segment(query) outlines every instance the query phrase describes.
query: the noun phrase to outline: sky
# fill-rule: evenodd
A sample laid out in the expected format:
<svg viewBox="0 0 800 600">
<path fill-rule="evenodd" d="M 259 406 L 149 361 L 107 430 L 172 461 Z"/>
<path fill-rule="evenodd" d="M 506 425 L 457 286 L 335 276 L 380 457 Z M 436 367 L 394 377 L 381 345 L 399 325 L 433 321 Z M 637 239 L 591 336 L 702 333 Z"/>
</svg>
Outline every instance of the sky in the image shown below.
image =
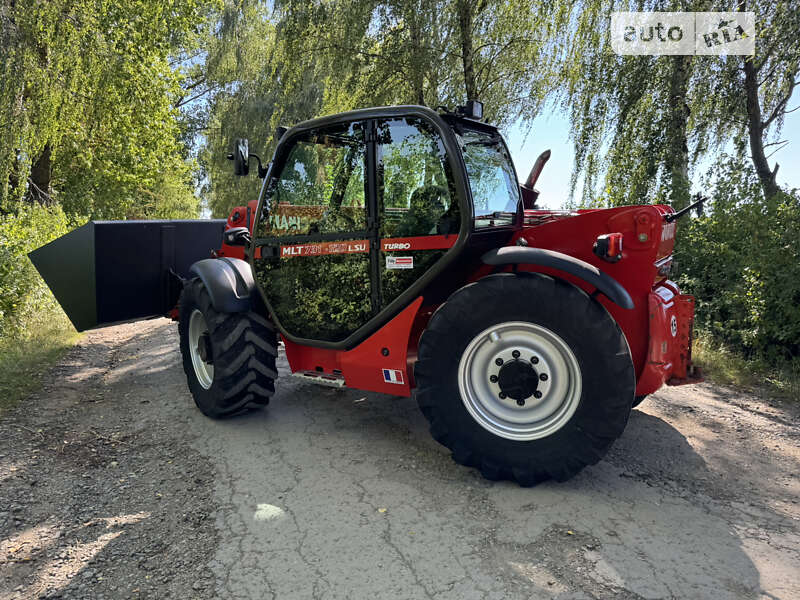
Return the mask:
<svg viewBox="0 0 800 600">
<path fill-rule="evenodd" d="M 549 208 L 562 208 L 569 197 L 569 187 L 573 164 L 573 150 L 569 136 L 570 128 L 567 116 L 557 110 L 546 107 L 534 121 L 530 130 L 518 123 L 509 128 L 505 136 L 520 180 L 524 181 L 538 155 L 549 148 L 553 153 L 535 186 L 540 192 L 538 205 Z M 768 160 L 772 167 L 776 160 L 780 165 L 777 176 L 778 185 L 800 188 L 800 109 L 786 116 L 780 139 L 790 141 Z M 710 160 L 698 166 L 693 177 L 693 192 L 701 190 L 698 186 L 702 172 L 710 166 Z M 800 93 L 796 91 L 789 105 L 790 109 L 800 104 Z M 576 199 L 580 199 L 580 193 L 575 194 Z M 767 148 L 767 154 L 775 148 Z"/>
</svg>

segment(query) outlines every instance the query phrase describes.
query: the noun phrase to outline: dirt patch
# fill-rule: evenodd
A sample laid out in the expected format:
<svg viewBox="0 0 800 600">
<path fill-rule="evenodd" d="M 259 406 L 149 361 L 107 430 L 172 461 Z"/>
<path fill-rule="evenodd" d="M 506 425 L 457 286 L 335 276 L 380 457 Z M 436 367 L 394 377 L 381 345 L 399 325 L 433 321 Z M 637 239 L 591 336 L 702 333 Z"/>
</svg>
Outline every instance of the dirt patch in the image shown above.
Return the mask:
<svg viewBox="0 0 800 600">
<path fill-rule="evenodd" d="M 215 473 L 211 464 L 191 448 L 192 434 L 176 420 L 175 402 L 163 401 L 174 390 L 175 382 L 159 381 L 158 368 L 174 365 L 175 358 L 170 346 L 154 366 L 148 398 L 132 390 L 131 383 L 113 375 L 141 358 L 145 343 L 150 356 L 158 356 L 159 344 L 172 341 L 146 337 L 153 328 L 164 327 L 164 322 L 122 326 L 89 334 L 46 379 L 43 390 L 6 415 L 0 427 L 0 598 L 123 598 L 207 597 L 212 583 L 207 566 L 215 548 L 216 532 L 211 517 L 214 507 L 210 483 Z"/>
<path fill-rule="evenodd" d="M 398 599 L 464 600 L 469 599 L 587 598 L 800 599 L 800 414 L 798 405 L 706 384 L 661 390 L 633 412 L 626 430 L 604 460 L 563 484 L 548 482 L 531 489 L 482 479 L 475 470 L 458 466 L 430 436 L 413 399 L 318 387 L 290 377 L 284 354 L 279 354 L 277 392 L 267 409 L 219 422 L 204 418 L 193 405 L 183 375 L 174 324 L 162 320 L 93 331 L 46 377 L 43 389 L 0 420 L 0 600 L 42 598 Z"/>
</svg>

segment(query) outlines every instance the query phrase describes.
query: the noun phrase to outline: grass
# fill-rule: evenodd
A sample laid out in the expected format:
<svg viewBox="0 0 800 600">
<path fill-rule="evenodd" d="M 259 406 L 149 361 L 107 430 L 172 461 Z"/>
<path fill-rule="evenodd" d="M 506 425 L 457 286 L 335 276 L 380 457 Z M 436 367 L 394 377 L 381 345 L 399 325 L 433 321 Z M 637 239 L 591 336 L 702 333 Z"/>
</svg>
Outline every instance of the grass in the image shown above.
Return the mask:
<svg viewBox="0 0 800 600">
<path fill-rule="evenodd" d="M 0 416 L 23 400 L 40 386 L 43 375 L 53 366 L 80 337 L 60 310 L 58 314 L 49 315 L 47 319 L 41 317 L 34 323 L 29 324 L 17 334 L 0 339 Z"/>
<path fill-rule="evenodd" d="M 796 359 L 793 363 L 775 366 L 758 359 L 748 359 L 727 347 L 714 342 L 705 334 L 698 332 L 693 347 L 693 363 L 703 368 L 706 379 L 715 383 L 750 389 L 762 389 L 772 396 L 796 401 L 800 401 L 800 360 Z"/>
</svg>

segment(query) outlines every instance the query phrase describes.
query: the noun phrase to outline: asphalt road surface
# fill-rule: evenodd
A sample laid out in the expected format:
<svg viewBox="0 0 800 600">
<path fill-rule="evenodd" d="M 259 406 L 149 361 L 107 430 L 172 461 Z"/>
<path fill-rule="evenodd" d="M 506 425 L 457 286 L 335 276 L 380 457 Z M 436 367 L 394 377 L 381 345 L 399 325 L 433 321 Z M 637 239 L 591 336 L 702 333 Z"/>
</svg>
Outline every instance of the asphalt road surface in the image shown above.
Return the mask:
<svg viewBox="0 0 800 600">
<path fill-rule="evenodd" d="M 599 598 L 800 599 L 800 423 L 798 406 L 706 384 L 662 390 L 634 411 L 626 431 L 604 460 L 565 484 L 546 483 L 533 488 L 484 481 L 476 471 L 459 466 L 428 435 L 426 423 L 411 399 L 323 388 L 291 378 L 282 355 L 277 393 L 266 410 L 219 422 L 206 419 L 194 407 L 182 373 L 175 325 L 165 319 L 93 331 L 47 376 L 43 389 L 0 419 L 0 600 L 16 598 L 435 599 Z"/>
</svg>

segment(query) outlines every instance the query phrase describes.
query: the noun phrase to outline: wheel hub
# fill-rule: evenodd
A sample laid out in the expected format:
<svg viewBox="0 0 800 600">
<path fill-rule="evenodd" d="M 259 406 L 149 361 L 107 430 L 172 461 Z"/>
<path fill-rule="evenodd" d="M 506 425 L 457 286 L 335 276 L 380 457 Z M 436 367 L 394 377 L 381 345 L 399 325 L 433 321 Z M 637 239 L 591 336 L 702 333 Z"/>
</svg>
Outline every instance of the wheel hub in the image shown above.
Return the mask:
<svg viewBox="0 0 800 600">
<path fill-rule="evenodd" d="M 539 375 L 529 361 L 524 361 L 519 359 L 515 359 L 511 361 L 504 363 L 497 375 L 499 385 L 501 392 L 511 399 L 519 401 L 528 399 L 536 393 L 539 383 Z"/>
<path fill-rule="evenodd" d="M 206 363 L 213 364 L 210 337 L 207 332 L 200 335 L 198 342 L 197 351 L 201 359 Z"/>
<path fill-rule="evenodd" d="M 496 324 L 477 334 L 464 350 L 459 364 L 458 379 L 461 398 L 468 411 L 478 424 L 494 434 L 508 439 L 526 441 L 547 437 L 565 425 L 576 411 L 580 402 L 582 383 L 581 370 L 577 359 L 567 343 L 556 333 L 535 323 L 514 321 Z"/>
</svg>

